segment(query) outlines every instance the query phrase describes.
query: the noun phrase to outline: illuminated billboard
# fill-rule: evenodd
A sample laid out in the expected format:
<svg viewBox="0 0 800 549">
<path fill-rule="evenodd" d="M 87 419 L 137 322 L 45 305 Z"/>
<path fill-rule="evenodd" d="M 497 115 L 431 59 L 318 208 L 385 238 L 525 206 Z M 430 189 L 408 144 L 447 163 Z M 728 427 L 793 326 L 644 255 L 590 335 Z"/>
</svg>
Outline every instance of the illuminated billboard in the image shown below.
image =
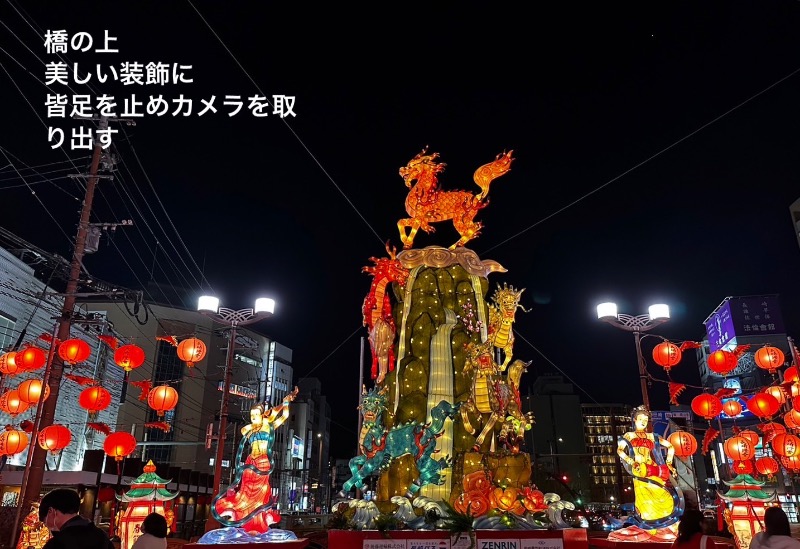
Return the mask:
<svg viewBox="0 0 800 549">
<path fill-rule="evenodd" d="M 761 295 L 763 296 L 727 297 L 704 322 L 711 352 L 721 349 L 729 350 L 736 345 L 736 337 L 781 334 L 786 334 L 781 314 L 778 295 Z"/>
<path fill-rule="evenodd" d="M 291 450 L 291 457 L 293 458 L 302 459 L 304 454 L 304 444 L 303 440 L 299 437 L 295 435 L 292 439 Z"/>
</svg>

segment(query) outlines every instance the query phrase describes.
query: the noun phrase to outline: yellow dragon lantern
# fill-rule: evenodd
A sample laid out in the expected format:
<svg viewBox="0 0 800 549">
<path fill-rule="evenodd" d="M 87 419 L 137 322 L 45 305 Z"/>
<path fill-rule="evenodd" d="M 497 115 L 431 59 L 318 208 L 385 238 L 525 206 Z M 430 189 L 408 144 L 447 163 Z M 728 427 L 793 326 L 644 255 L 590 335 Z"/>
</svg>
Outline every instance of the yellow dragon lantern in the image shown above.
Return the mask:
<svg viewBox="0 0 800 549">
<path fill-rule="evenodd" d="M 462 246 L 479 235 L 482 224 L 473 220 L 479 210 L 488 204 L 487 197 L 491 182 L 509 171 L 514 150 L 498 154 L 494 161 L 484 165 L 476 170 L 473 177 L 474 181 L 481 189 L 479 193 L 473 194 L 467 191 L 440 191 L 437 175 L 445 169 L 446 164 L 437 162 L 438 153 L 427 154 L 426 147 L 403 167 L 398 171 L 407 186 L 411 189 L 406 198 L 405 205 L 409 218 L 398 220 L 399 234 L 405 249 L 412 248 L 416 234 L 419 229 L 429 233 L 435 231 L 430 223 L 452 220 L 454 227 L 461 237 L 450 249 Z"/>
</svg>

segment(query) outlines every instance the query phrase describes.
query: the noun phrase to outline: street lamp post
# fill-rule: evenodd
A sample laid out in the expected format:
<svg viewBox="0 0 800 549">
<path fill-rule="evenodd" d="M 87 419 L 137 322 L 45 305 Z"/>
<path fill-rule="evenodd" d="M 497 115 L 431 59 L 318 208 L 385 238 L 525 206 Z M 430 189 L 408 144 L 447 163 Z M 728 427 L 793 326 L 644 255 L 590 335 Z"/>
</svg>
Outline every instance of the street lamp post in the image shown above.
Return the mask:
<svg viewBox="0 0 800 549">
<path fill-rule="evenodd" d="M 222 478 L 222 462 L 224 453 L 227 425 L 229 392 L 235 355 L 236 332 L 238 327 L 251 324 L 270 317 L 274 313 L 275 303 L 274 299 L 264 298 L 255 299 L 255 307 L 237 310 L 219 307 L 219 299 L 211 296 L 201 296 L 198 302 L 198 311 L 207 316 L 216 322 L 229 327 L 229 338 L 226 359 L 220 411 L 219 428 L 214 465 L 214 488 L 212 499 L 220 493 Z M 210 512 L 206 522 L 205 531 L 207 532 L 221 526 Z"/>
<path fill-rule="evenodd" d="M 646 332 L 670 319 L 669 307 L 665 304 L 655 304 L 650 306 L 647 314 L 635 316 L 617 313 L 617 304 L 610 302 L 597 305 L 597 315 L 599 320 L 606 322 L 618 328 L 634 333 L 643 404 L 650 411 L 649 397 L 647 389 L 647 371 L 641 348 L 641 332 Z"/>
</svg>

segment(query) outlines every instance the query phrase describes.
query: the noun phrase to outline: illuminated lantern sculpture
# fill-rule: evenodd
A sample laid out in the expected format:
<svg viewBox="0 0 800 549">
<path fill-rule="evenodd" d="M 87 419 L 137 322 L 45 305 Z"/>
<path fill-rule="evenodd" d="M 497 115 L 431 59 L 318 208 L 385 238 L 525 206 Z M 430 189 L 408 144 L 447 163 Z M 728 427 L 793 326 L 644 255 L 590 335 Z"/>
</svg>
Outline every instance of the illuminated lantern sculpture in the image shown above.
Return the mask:
<svg viewBox="0 0 800 549">
<path fill-rule="evenodd" d="M 0 395 L 0 409 L 13 417 L 26 411 L 30 405 L 21 399 L 18 390 L 11 390 Z"/>
<path fill-rule="evenodd" d="M 157 412 L 157 416 L 164 416 L 164 412 L 174 409 L 178 401 L 178 394 L 176 390 L 168 385 L 162 385 L 153 388 L 149 391 L 147 400 L 150 407 Z"/>
<path fill-rule="evenodd" d="M 752 459 L 754 456 L 754 448 L 749 439 L 742 436 L 734 436 L 725 441 L 724 446 L 724 450 L 726 455 L 735 461 L 746 461 Z"/>
<path fill-rule="evenodd" d="M 44 351 L 34 346 L 29 346 L 16 353 L 14 359 L 17 366 L 22 370 L 31 371 L 36 370 L 44 366 L 47 361 L 47 357 Z"/>
<path fill-rule="evenodd" d="M 730 481 L 722 481 L 730 487 L 726 494 L 719 494 L 723 501 L 727 503 L 729 508 L 724 510 L 724 516 L 729 528 L 733 533 L 736 539 L 737 549 L 749 549 L 752 538 L 756 533 L 763 530 L 764 514 L 767 506 L 777 499 L 775 492 L 770 493 L 763 490 L 765 482 L 757 480 L 748 474 L 740 474 Z"/>
<path fill-rule="evenodd" d="M 21 382 L 17 389 L 21 400 L 29 404 L 37 404 L 42 394 L 42 381 L 38 379 L 31 379 Z M 50 394 L 50 389 L 48 385 L 44 390 L 44 400 L 47 400 Z"/>
<path fill-rule="evenodd" d="M 770 346 L 764 346 L 755 352 L 754 356 L 756 364 L 759 368 L 767 370 L 771 373 L 774 373 L 776 369 L 782 366 L 786 360 L 783 352 L 779 348 Z"/>
<path fill-rule="evenodd" d="M 0 455 L 14 455 L 22 452 L 27 448 L 29 440 L 27 435 L 24 431 L 15 429 L 8 429 L 0 433 Z"/>
<path fill-rule="evenodd" d="M 97 413 L 106 409 L 111 404 L 111 395 L 109 391 L 102 387 L 98 386 L 94 386 L 83 390 L 79 396 L 79 405 L 89 413 L 92 418 L 96 417 Z"/>
<path fill-rule="evenodd" d="M 714 395 L 706 393 L 703 393 L 693 398 L 691 402 L 691 407 L 695 414 L 707 420 L 709 420 L 717 416 L 722 410 L 722 403 L 719 398 Z"/>
<path fill-rule="evenodd" d="M 103 444 L 103 449 L 108 456 L 114 457 L 116 461 L 121 461 L 133 452 L 136 446 L 137 442 L 134 436 L 129 433 L 123 432 L 113 432 L 107 436 Z"/>
<path fill-rule="evenodd" d="M 795 435 L 788 433 L 779 433 L 774 437 L 770 443 L 775 454 L 784 457 L 792 457 L 800 455 L 800 439 Z"/>
<path fill-rule="evenodd" d="M 164 479 L 156 474 L 156 465 L 150 460 L 144 467 L 144 473 L 132 481 L 130 489 L 118 498 L 120 502 L 127 503 L 127 507 L 119 522 L 119 531 L 121 539 L 120 549 L 130 549 L 137 538 L 142 534 L 141 525 L 145 517 L 154 511 L 166 517 L 169 510 L 165 508 L 165 502 L 169 502 L 178 496 L 179 492 L 169 492 L 166 487 L 172 479 Z"/>
<path fill-rule="evenodd" d="M 69 428 L 63 425 L 54 424 L 44 428 L 40 431 L 37 438 L 39 446 L 43 449 L 55 454 L 63 450 L 71 441 L 72 436 Z"/>
<path fill-rule="evenodd" d="M 194 367 L 194 365 L 205 357 L 207 350 L 205 343 L 201 340 L 197 338 L 189 338 L 180 342 L 177 348 L 177 352 L 179 359 L 185 362 L 188 368 Z"/>
<path fill-rule="evenodd" d="M 9 376 L 14 375 L 20 371 L 20 367 L 16 363 L 15 357 L 17 352 L 9 352 L 0 356 L 0 374 Z"/>
<path fill-rule="evenodd" d="M 682 352 L 678 346 L 668 341 L 665 341 L 655 346 L 653 350 L 653 358 L 656 363 L 668 371 L 682 360 Z"/>
<path fill-rule="evenodd" d="M 771 477 L 779 470 L 779 465 L 777 461 L 773 458 L 769 456 L 764 456 L 756 459 L 755 464 L 756 470 L 761 474 L 766 476 Z"/>
<path fill-rule="evenodd" d="M 61 359 L 69 364 L 74 365 L 86 361 L 89 357 L 91 353 L 91 347 L 84 341 L 78 338 L 74 338 L 63 341 L 58 348 L 58 354 Z"/>
<path fill-rule="evenodd" d="M 675 431 L 667 438 L 674 448 L 674 454 L 676 457 L 683 458 L 691 456 L 696 452 L 698 445 L 696 438 L 691 433 L 683 431 Z"/>
<path fill-rule="evenodd" d="M 738 399 L 733 398 L 724 400 L 722 406 L 722 413 L 731 418 L 736 417 L 742 412 L 742 406 Z"/>
<path fill-rule="evenodd" d="M 126 344 L 116 349 L 114 353 L 114 359 L 115 363 L 127 372 L 139 367 L 145 362 L 145 355 L 144 350 L 137 346 L 132 344 Z"/>
<path fill-rule="evenodd" d="M 747 402 L 747 407 L 755 416 L 762 418 L 770 418 L 776 414 L 780 409 L 780 404 L 775 397 L 767 393 L 760 392 L 753 395 Z"/>
<path fill-rule="evenodd" d="M 730 351 L 720 349 L 707 356 L 707 364 L 710 370 L 720 375 L 725 375 L 727 374 L 736 368 L 738 361 L 737 357 Z"/>
</svg>

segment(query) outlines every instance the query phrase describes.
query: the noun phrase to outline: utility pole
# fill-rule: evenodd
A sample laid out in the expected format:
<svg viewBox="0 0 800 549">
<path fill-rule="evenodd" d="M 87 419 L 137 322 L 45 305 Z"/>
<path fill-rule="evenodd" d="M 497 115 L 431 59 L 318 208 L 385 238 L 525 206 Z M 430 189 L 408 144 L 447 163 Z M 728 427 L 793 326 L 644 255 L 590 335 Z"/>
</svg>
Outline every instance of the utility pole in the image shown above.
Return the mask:
<svg viewBox="0 0 800 549">
<path fill-rule="evenodd" d="M 96 184 L 99 178 L 98 171 L 102 154 L 102 146 L 99 139 L 95 139 L 93 153 L 73 253 L 61 314 L 58 321 L 57 339 L 54 344 L 69 339 L 78 285 L 90 222 L 90 217 Z M 63 372 L 63 361 L 53 358 L 54 353 L 50 353 L 44 385 L 50 387 L 50 397 L 43 402 L 41 414 L 34 426 L 33 439 L 29 452 L 33 453 L 26 483 L 20 487 L 20 505 L 17 516 L 28 513 L 33 503 L 39 500 L 45 468 L 47 452 L 34 442 L 40 430 L 53 424 Z M 19 523 L 18 519 L 12 532 L 12 547 L 16 546 Z M 109 121 L 106 117 L 100 117 L 98 129 L 106 129 Z"/>
</svg>

